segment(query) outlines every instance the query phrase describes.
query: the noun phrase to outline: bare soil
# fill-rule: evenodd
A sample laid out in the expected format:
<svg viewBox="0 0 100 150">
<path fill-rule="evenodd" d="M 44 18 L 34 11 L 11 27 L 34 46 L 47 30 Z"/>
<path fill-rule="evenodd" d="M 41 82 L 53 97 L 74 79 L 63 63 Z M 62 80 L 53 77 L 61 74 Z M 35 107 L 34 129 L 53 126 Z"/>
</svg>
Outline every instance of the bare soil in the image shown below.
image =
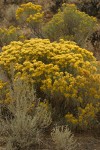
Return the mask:
<svg viewBox="0 0 100 150">
<path fill-rule="evenodd" d="M 79 135 L 77 138 L 78 146 L 78 150 L 100 150 L 100 138 L 96 138 L 92 136 L 86 135 Z"/>
</svg>

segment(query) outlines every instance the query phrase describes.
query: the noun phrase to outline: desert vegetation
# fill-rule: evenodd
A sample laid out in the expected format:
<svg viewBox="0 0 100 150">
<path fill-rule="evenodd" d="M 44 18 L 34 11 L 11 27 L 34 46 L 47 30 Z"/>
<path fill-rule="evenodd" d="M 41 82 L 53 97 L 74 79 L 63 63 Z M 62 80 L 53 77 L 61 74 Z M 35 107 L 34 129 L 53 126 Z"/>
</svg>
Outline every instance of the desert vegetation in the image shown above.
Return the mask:
<svg viewBox="0 0 100 150">
<path fill-rule="evenodd" d="M 1 20 L 0 29 L 0 137 L 3 138 L 3 145 L 6 150 L 38 150 L 42 149 L 55 150 L 84 150 L 80 146 L 80 141 L 77 141 L 77 135 L 90 134 L 99 138 L 100 130 L 100 31 L 99 27 L 100 23 L 99 19 L 100 17 L 100 2 L 92 0 L 83 1 L 71 0 L 29 0 L 15 0 L 17 1 L 9 0 L 0 1 L 0 22 Z M 3 11 L 5 7 L 6 11 Z"/>
</svg>

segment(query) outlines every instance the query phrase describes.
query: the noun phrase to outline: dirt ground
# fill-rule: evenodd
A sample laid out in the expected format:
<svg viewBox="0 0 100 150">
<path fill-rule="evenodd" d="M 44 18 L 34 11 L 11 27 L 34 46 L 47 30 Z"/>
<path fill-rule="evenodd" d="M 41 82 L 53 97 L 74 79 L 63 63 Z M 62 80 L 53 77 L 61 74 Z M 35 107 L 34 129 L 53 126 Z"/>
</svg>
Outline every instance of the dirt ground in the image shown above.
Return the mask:
<svg viewBox="0 0 100 150">
<path fill-rule="evenodd" d="M 86 135 L 79 135 L 77 138 L 78 146 L 78 150 L 100 150 L 100 138 L 96 138 L 92 136 Z"/>
</svg>

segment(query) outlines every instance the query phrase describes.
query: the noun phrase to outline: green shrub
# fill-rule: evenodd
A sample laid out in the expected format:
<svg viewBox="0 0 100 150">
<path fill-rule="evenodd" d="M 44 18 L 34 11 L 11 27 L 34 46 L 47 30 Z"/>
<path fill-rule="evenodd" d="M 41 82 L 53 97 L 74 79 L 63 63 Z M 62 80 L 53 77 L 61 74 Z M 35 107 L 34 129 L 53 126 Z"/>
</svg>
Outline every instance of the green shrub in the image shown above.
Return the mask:
<svg viewBox="0 0 100 150">
<path fill-rule="evenodd" d="M 26 26 L 30 27 L 31 31 L 32 32 L 34 36 L 39 37 L 41 34 L 41 24 L 43 20 L 43 16 L 44 14 L 42 10 L 42 6 L 40 5 L 36 5 L 30 2 L 29 3 L 23 4 L 17 9 L 16 14 L 16 18 L 20 23 L 21 25 L 26 24 Z"/>
<path fill-rule="evenodd" d="M 73 4 L 63 4 L 63 5 L 60 10 L 59 10 L 57 14 L 55 14 L 51 20 L 44 26 L 44 32 L 45 36 L 51 40 L 52 41 L 57 41 L 61 38 L 63 38 L 69 40 L 75 41 L 78 45 L 83 46 L 84 46 L 86 40 L 89 35 L 93 33 L 95 25 L 96 25 L 96 19 L 92 17 L 91 17 L 84 13 L 79 11 L 75 5 Z"/>
<path fill-rule="evenodd" d="M 34 147 L 38 146 L 38 148 L 41 141 L 43 146 L 43 133 L 44 129 L 48 127 L 51 123 L 52 121 L 51 117 L 51 113 L 49 109 L 49 106 L 44 103 L 40 103 L 38 99 L 36 99 L 33 86 L 31 86 L 28 82 L 24 82 L 18 79 L 19 80 L 13 81 L 13 91 L 11 88 L 10 97 L 11 95 L 11 100 L 8 106 L 7 107 L 10 112 L 11 112 L 12 116 L 13 117 L 8 119 L 2 120 L 0 117 L 0 133 L 3 135 L 7 134 L 6 135 L 7 146 L 6 144 L 7 149 L 20 149 L 24 150 L 25 149 L 30 150 L 32 146 Z"/>
<path fill-rule="evenodd" d="M 97 104 L 95 103 L 100 103 L 100 75 L 97 71 L 96 65 L 97 63 L 95 58 L 94 58 L 92 53 L 86 50 L 81 48 L 78 46 L 73 42 L 72 42 L 61 40 L 58 43 L 56 42 L 51 43 L 49 40 L 45 39 L 46 40 L 40 39 L 30 39 L 32 40 L 27 40 L 22 43 L 23 42 L 11 42 L 11 44 L 3 47 L 3 50 L 0 55 L 0 65 L 2 69 L 6 72 L 10 79 L 11 77 L 11 71 L 10 67 L 12 62 L 14 66 L 14 71 L 15 73 L 14 78 L 16 79 L 20 77 L 22 80 L 26 80 L 34 84 L 35 89 L 38 96 L 39 97 L 48 99 L 48 100 L 52 107 L 57 111 L 55 111 L 56 119 L 59 115 L 64 117 L 68 112 L 72 114 L 76 117 L 80 106 L 83 110 L 88 104 L 92 103 L 93 107 Z"/>
<path fill-rule="evenodd" d="M 100 113 L 100 103 L 96 104 L 95 103 L 94 107 L 92 103 L 88 104 L 87 104 L 85 108 L 81 108 L 81 107 L 78 108 L 78 112 L 77 116 L 73 116 L 75 115 L 69 113 L 65 115 L 65 118 L 68 125 L 69 123 L 70 128 L 74 128 L 73 129 L 77 128 L 77 130 L 88 130 L 88 129 L 90 130 L 94 128 L 95 127 L 96 129 L 99 125 L 100 128 L 99 122 L 99 118 L 96 117 L 96 115 Z"/>
<path fill-rule="evenodd" d="M 11 26 L 7 29 L 8 28 L 0 28 L 0 45 L 1 47 L 8 44 L 12 41 L 16 41 L 25 39 L 25 37 L 20 29 L 20 28 L 17 27 L 17 28 L 13 26 Z"/>
</svg>

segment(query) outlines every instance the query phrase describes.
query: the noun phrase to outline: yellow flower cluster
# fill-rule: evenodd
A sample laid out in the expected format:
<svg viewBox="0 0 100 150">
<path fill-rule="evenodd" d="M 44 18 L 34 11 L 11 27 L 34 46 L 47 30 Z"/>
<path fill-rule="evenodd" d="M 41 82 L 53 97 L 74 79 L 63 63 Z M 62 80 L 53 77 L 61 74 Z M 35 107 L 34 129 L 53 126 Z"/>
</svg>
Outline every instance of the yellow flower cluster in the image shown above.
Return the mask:
<svg viewBox="0 0 100 150">
<path fill-rule="evenodd" d="M 8 88 L 7 83 L 2 81 L 1 79 L 0 81 L 0 104 L 7 104 L 8 102 L 9 96 L 9 92 Z"/>
<path fill-rule="evenodd" d="M 6 87 L 6 83 L 4 83 L 4 82 L 0 80 L 0 90 L 2 90 L 5 85 Z"/>
<path fill-rule="evenodd" d="M 16 41 L 20 40 L 25 39 L 25 37 L 21 32 L 19 27 L 15 28 L 17 27 L 11 26 L 7 29 L 8 28 L 0 28 L 0 46 L 3 46 L 8 44 L 12 41 Z"/>
<path fill-rule="evenodd" d="M 65 115 L 65 120 L 66 118 L 67 123 L 69 123 L 76 127 L 76 126 L 78 123 L 78 119 L 77 119 L 73 116 L 74 115 L 69 113 Z"/>
<path fill-rule="evenodd" d="M 100 113 L 100 103 L 98 103 L 95 105 L 92 104 L 92 103 L 88 103 L 90 104 L 87 104 L 85 108 L 83 108 L 79 107 L 78 110 L 78 115 L 76 117 L 72 114 L 69 113 L 65 115 L 65 118 L 67 122 L 68 123 L 75 128 L 75 127 L 79 126 L 78 127 L 83 130 L 90 129 L 98 123 L 97 116 L 96 116 L 99 111 Z"/>
<path fill-rule="evenodd" d="M 42 21 L 43 13 L 38 13 L 34 15 L 35 16 L 31 15 L 29 16 L 26 21 L 29 22 L 33 22 L 31 21 L 36 22 L 41 22 Z"/>
<path fill-rule="evenodd" d="M 81 105 L 81 106 L 85 106 L 89 103 L 94 103 L 92 104 L 98 103 L 99 100 L 100 102 L 100 74 L 97 74 L 96 67 L 96 61 L 92 53 L 86 50 L 81 48 L 78 46 L 73 42 L 61 40 L 58 43 L 56 42 L 51 43 L 48 39 L 42 39 L 34 38 L 36 39 L 26 40 L 23 42 L 17 41 L 19 42 L 12 42 L 8 45 L 3 47 L 3 51 L 0 54 L 0 66 L 6 71 L 10 78 L 11 74 L 11 63 L 13 63 L 14 70 L 15 74 L 15 79 L 20 77 L 21 78 L 33 82 L 36 89 L 47 95 L 49 101 L 50 100 L 51 102 L 51 96 L 53 100 L 53 104 L 54 102 L 56 107 L 58 105 L 62 100 L 66 107 L 64 107 L 63 111 L 66 111 L 66 109 L 69 105 L 77 107 Z"/>
<path fill-rule="evenodd" d="M 23 4 L 17 9 L 16 13 L 16 17 L 18 20 L 22 20 L 21 19 L 29 23 L 34 22 L 34 23 L 39 22 L 41 22 L 43 17 L 42 7 L 40 5 L 36 5 L 30 2 L 29 3 Z"/>
</svg>

